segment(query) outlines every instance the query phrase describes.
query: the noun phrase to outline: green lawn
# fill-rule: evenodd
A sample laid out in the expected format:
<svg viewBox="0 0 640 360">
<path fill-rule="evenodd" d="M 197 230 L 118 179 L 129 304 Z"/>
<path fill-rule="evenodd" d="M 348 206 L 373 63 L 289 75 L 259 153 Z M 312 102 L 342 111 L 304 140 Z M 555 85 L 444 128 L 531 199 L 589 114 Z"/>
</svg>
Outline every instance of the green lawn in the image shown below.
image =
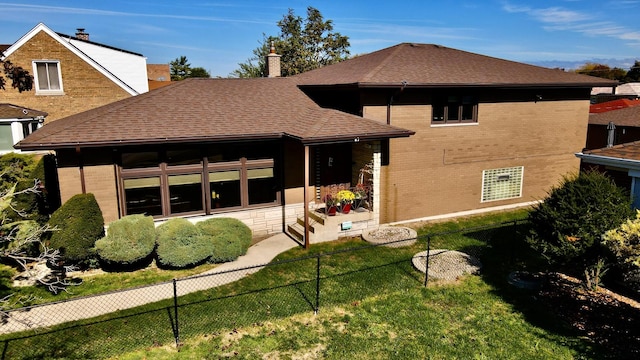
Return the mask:
<svg viewBox="0 0 640 360">
<path fill-rule="evenodd" d="M 489 224 L 522 218 L 527 214 L 515 212 L 425 226 L 418 231 L 422 238 L 415 245 L 403 248 L 369 247 L 359 239 L 349 239 L 312 246 L 310 250 L 294 249 L 279 256 L 272 265 L 236 283 L 179 298 L 178 320 L 181 346 L 176 348 L 171 325 L 176 323 L 172 300 L 81 322 L 74 326 L 61 326 L 49 333 L 28 333 L 26 338 L 5 342 L 5 358 L 30 358 L 215 359 L 228 356 L 244 359 L 268 358 L 387 359 L 391 358 L 442 359 L 556 359 L 597 358 L 605 355 L 554 319 L 546 309 L 538 305 L 531 293 L 510 287 L 506 282 L 506 276 L 512 269 L 536 266 L 535 256 L 528 251 L 522 240 L 526 226 L 484 227 Z M 439 233 L 473 227 L 469 232 L 431 236 L 432 247 L 467 251 L 480 257 L 484 266 L 481 276 L 468 276 L 454 283 L 440 283 L 430 280 L 428 289 L 423 287 L 424 275 L 413 269 L 410 260 L 414 254 L 425 249 L 427 234 Z M 316 284 L 316 259 L 313 254 L 328 254 L 320 257 L 320 283 Z M 315 316 L 316 286 L 320 288 L 319 311 Z M 309 257 L 299 261 L 290 261 L 301 257 Z"/>
</svg>

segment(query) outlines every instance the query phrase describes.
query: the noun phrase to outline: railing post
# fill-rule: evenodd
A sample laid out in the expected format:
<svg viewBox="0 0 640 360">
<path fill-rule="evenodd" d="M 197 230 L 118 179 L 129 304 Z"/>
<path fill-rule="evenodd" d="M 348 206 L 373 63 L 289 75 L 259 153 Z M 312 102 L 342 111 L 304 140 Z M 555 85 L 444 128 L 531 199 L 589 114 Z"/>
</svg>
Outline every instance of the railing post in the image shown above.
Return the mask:
<svg viewBox="0 0 640 360">
<path fill-rule="evenodd" d="M 314 314 L 318 315 L 317 314 L 319 309 L 320 287 L 320 255 L 319 253 L 316 257 L 316 300 Z"/>
<path fill-rule="evenodd" d="M 430 248 L 431 236 L 427 236 L 427 246 L 425 264 L 425 274 L 424 287 L 427 287 L 428 281 L 429 268 Z"/>
<path fill-rule="evenodd" d="M 174 317 L 175 319 L 174 334 L 176 345 L 176 347 L 179 347 L 179 328 L 178 311 L 178 307 L 177 286 L 177 280 L 173 278 L 173 287 L 174 309 Z"/>
</svg>

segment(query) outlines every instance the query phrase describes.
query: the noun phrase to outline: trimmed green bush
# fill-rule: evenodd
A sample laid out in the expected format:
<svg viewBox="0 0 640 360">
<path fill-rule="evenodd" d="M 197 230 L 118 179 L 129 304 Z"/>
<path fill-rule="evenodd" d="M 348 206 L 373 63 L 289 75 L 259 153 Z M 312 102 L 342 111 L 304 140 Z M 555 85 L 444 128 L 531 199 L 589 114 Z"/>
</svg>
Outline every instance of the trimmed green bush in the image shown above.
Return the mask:
<svg viewBox="0 0 640 360">
<path fill-rule="evenodd" d="M 139 215 L 129 215 L 110 223 L 106 236 L 96 241 L 95 246 L 96 251 L 100 259 L 103 263 L 103 268 L 110 269 L 123 269 L 132 270 L 147 266 L 152 258 L 156 243 L 156 232 L 152 216 Z"/>
<path fill-rule="evenodd" d="M 178 218 L 169 220 L 157 228 L 157 247 L 156 251 L 158 266 L 160 267 L 176 269 L 192 267 L 205 262 L 212 256 L 214 251 L 212 242 L 193 224 L 186 219 Z"/>
<path fill-rule="evenodd" d="M 93 194 L 90 193 L 86 194 L 79 194 L 72 197 L 53 213 L 49 222 L 50 226 L 58 229 L 49 233 L 50 237 L 48 241 L 51 248 L 60 249 L 64 261 L 71 263 L 81 265 L 87 265 L 89 260 L 94 257 L 94 246 L 96 241 L 104 236 L 104 221 L 102 213 Z"/>
<path fill-rule="evenodd" d="M 589 172 L 571 177 L 565 177 L 559 187 L 553 188 L 544 202 L 535 205 L 529 216 L 532 228 L 531 233 L 527 240 L 531 246 L 542 254 L 551 265 L 570 266 L 579 265 L 578 272 L 582 271 L 586 266 L 594 263 L 601 255 L 600 237 L 605 231 L 615 228 L 633 216 L 630 197 L 623 189 L 616 186 L 613 181 L 602 173 L 594 172 Z"/>
<path fill-rule="evenodd" d="M 210 238 L 214 248 L 213 254 L 209 261 L 215 263 L 232 261 L 245 254 L 252 241 L 252 233 L 249 227 L 239 220 L 231 218 L 214 218 L 199 222 L 196 225 L 202 232 Z"/>
</svg>

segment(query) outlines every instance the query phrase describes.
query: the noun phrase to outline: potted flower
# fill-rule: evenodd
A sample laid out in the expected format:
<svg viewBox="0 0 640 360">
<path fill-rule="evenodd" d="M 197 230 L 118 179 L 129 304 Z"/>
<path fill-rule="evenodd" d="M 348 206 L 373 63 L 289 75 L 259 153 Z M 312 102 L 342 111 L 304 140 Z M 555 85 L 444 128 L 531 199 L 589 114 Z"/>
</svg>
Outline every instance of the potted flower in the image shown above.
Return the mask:
<svg viewBox="0 0 640 360">
<path fill-rule="evenodd" d="M 348 190 L 341 190 L 335 195 L 338 200 L 342 205 L 342 211 L 344 214 L 348 214 L 350 212 L 352 204 L 355 198 L 355 194 L 352 191 Z"/>
<path fill-rule="evenodd" d="M 326 195 L 325 199 L 325 207 L 327 215 L 331 216 L 335 216 L 337 211 L 337 207 L 340 205 L 340 201 L 336 198 L 330 195 Z"/>
<path fill-rule="evenodd" d="M 355 209 L 359 208 L 363 206 L 367 198 L 367 190 L 364 184 L 359 183 L 354 190 L 355 199 L 352 207 Z"/>
</svg>

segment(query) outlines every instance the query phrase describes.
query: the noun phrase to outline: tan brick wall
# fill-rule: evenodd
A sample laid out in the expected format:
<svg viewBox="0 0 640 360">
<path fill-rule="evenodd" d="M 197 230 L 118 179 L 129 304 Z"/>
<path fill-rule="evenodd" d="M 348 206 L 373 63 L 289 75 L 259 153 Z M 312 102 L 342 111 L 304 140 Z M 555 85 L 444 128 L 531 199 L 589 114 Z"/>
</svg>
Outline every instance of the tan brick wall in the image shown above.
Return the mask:
<svg viewBox="0 0 640 360">
<path fill-rule="evenodd" d="M 77 194 L 81 194 L 82 192 L 80 173 L 79 169 L 76 167 L 59 167 L 58 171 L 60 190 L 61 202 L 64 204 L 68 199 Z"/>
<path fill-rule="evenodd" d="M 86 166 L 84 169 L 84 173 L 87 193 L 93 193 L 99 205 L 106 224 L 119 218 L 118 213 L 118 209 L 116 183 L 115 171 L 113 165 L 101 165 L 99 166 Z"/>
<path fill-rule="evenodd" d="M 416 134 L 409 138 L 395 139 L 390 142 L 390 164 L 382 167 L 381 180 L 381 223 L 400 221 L 470 210 L 532 201 L 542 199 L 551 186 L 556 185 L 563 175 L 578 171 L 579 161 L 573 154 L 581 150 L 585 143 L 588 115 L 589 100 L 570 101 L 479 103 L 479 124 L 456 126 L 432 127 L 430 123 L 431 107 L 427 105 L 400 105 L 392 107 L 392 125 L 414 130 Z M 524 176 L 522 198 L 481 203 L 482 171 L 489 169 L 524 165 Z M 365 114 L 386 117 L 386 106 L 365 107 Z"/>
<path fill-rule="evenodd" d="M 20 93 L 9 86 L 2 94 L 2 102 L 13 104 L 47 112 L 46 122 L 54 121 L 61 118 L 100 106 L 122 99 L 130 97 L 128 93 L 107 78 L 76 55 L 71 52 L 44 32 L 40 32 L 7 58 L 15 65 L 23 67 L 33 74 L 32 60 L 55 60 L 60 61 L 60 68 L 62 75 L 62 84 L 65 95 L 36 95 L 35 84 L 33 90 Z"/>
</svg>

